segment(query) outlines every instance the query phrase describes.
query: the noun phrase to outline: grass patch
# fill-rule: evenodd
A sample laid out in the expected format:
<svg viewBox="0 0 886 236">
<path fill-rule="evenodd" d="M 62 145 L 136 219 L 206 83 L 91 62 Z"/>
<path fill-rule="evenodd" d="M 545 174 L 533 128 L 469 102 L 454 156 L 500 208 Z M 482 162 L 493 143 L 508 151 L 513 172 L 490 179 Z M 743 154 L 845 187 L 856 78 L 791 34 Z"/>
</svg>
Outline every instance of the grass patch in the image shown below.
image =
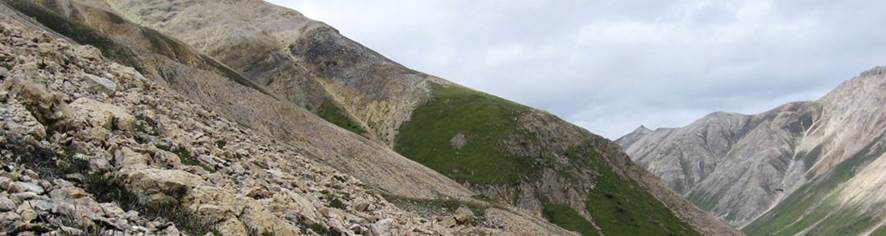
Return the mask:
<svg viewBox="0 0 886 236">
<path fill-rule="evenodd" d="M 566 205 L 547 202 L 544 202 L 543 207 L 543 215 L 550 222 L 568 230 L 578 232 L 584 236 L 588 236 L 599 235 L 593 225 L 573 209 Z"/>
<path fill-rule="evenodd" d="M 612 171 L 608 165 L 601 158 L 593 158 L 592 162 L 598 175 L 594 181 L 595 187 L 588 197 L 587 210 L 606 236 L 659 235 L 672 235 L 677 236 L 700 235 L 672 213 L 670 209 L 666 207 L 654 197 L 638 187 L 634 181 L 622 177 Z"/>
<path fill-rule="evenodd" d="M 349 117 L 347 114 L 331 101 L 325 100 L 321 105 L 317 111 L 317 115 L 329 122 L 356 134 L 363 135 L 367 132 L 357 123 L 351 119 Z"/>
<path fill-rule="evenodd" d="M 886 236 L 886 225 L 884 225 L 873 231 L 870 235 L 873 236 Z"/>
<path fill-rule="evenodd" d="M 515 119 L 529 109 L 521 105 L 493 96 L 456 85 L 446 86 L 431 84 L 433 98 L 414 110 L 410 120 L 401 125 L 394 149 L 407 157 L 459 181 L 477 184 L 500 184 L 517 183 L 531 172 L 533 163 L 530 158 L 517 157 L 502 150 L 499 143 L 510 135 L 517 134 L 517 125 Z M 455 148 L 449 141 L 459 134 L 465 135 L 465 142 L 461 148 Z"/>
</svg>

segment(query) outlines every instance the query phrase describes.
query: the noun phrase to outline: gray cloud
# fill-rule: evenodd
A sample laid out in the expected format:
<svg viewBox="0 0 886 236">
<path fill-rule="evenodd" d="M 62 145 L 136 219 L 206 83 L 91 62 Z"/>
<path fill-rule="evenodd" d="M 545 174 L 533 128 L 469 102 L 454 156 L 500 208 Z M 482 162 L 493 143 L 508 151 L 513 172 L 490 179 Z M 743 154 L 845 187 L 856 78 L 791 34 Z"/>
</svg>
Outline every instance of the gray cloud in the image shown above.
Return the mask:
<svg viewBox="0 0 886 236">
<path fill-rule="evenodd" d="M 642 124 L 652 127 L 682 126 L 710 112 L 719 111 L 758 113 L 788 101 L 816 99 L 841 82 L 869 68 L 886 63 L 886 32 L 881 25 L 886 20 L 885 1 L 765 0 L 724 1 L 720 0 L 606 0 L 590 1 L 568 0 L 550 1 L 528 0 L 426 0 L 422 1 L 390 0 L 363 1 L 351 0 L 271 0 L 334 26 L 344 34 L 410 67 L 513 100 L 547 110 L 603 136 L 616 138 Z"/>
</svg>

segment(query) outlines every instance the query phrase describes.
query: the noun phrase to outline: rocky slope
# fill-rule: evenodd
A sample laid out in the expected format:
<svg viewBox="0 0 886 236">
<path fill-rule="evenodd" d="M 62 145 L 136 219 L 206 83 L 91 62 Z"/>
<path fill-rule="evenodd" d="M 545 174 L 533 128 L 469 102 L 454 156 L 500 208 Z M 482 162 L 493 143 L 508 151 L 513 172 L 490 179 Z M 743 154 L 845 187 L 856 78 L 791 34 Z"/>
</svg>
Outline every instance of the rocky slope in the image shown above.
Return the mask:
<svg viewBox="0 0 886 236">
<path fill-rule="evenodd" d="M 643 178 L 645 171 L 618 165 L 626 158 L 616 149 L 608 149 L 609 142 L 546 113 L 459 86 L 443 80 L 408 69 L 342 36 L 333 28 L 306 18 L 294 11 L 253 1 L 150 1 L 94 1 L 94 5 L 107 7 L 136 22 L 181 39 L 229 65 L 255 83 L 268 88 L 293 104 L 301 106 L 342 127 L 363 135 L 380 144 L 390 146 L 399 153 L 462 183 L 486 198 L 517 206 L 548 217 L 569 215 L 568 221 L 582 222 L 582 230 L 606 234 L 637 233 L 657 228 L 679 234 L 700 230 L 704 232 L 733 232 L 728 227 L 711 219 L 678 198 L 674 198 L 653 179 Z M 608 204 L 624 201 L 639 202 L 626 209 L 608 208 L 607 202 L 591 200 L 594 195 L 624 197 Z M 631 186 L 606 192 L 594 183 L 610 182 L 612 186 Z M 326 93 L 305 91 L 305 87 L 321 86 Z M 339 111 L 340 117 L 330 117 L 324 106 Z M 664 209 L 670 206 L 685 206 L 676 211 L 676 216 Z M 635 226 L 624 225 L 621 221 L 638 221 Z M 597 224 L 594 214 L 599 216 L 605 224 Z M 244 50 L 250 52 L 249 56 L 240 55 Z M 621 215 L 619 209 L 630 213 Z"/>
<path fill-rule="evenodd" d="M 383 197 L 414 214 L 435 219 L 429 224 L 445 226 L 438 232 L 483 232 L 553 235 L 568 234 L 542 220 L 542 216 L 564 228 L 586 234 L 625 235 L 666 233 L 677 234 L 739 234 L 733 229 L 700 211 L 660 184 L 654 177 L 635 165 L 611 142 L 545 113 L 405 68 L 338 34 L 333 28 L 305 18 L 296 12 L 257 1 L 181 1 L 51 0 L 43 1 L 5 0 L 23 20 L 32 16 L 34 27 L 53 31 L 76 42 L 96 46 L 108 58 L 134 68 L 150 81 L 169 89 L 231 121 L 275 144 L 295 148 L 298 154 L 310 160 L 324 163 L 367 184 L 366 188 L 378 190 Z M 466 206 L 479 216 L 479 227 L 464 224 L 463 217 L 445 217 L 449 214 L 466 215 L 456 206 Z M 351 229 L 330 228 L 342 232 L 357 232 Z M 198 147 L 183 145 L 189 153 Z M 446 231 L 447 226 L 459 226 L 454 230 Z"/>
<path fill-rule="evenodd" d="M 633 159 L 661 178 L 666 184 L 699 206 L 718 215 L 753 235 L 775 234 L 854 234 L 869 233 L 879 228 L 882 232 L 886 206 L 882 193 L 883 174 L 884 136 L 886 129 L 886 81 L 883 68 L 876 68 L 842 84 L 818 101 L 790 103 L 767 112 L 755 115 L 716 113 L 707 116 L 685 127 L 672 129 L 660 129 L 650 132 L 641 129 L 617 141 Z"/>
<path fill-rule="evenodd" d="M 202 105 L 196 104 L 132 68 L 108 60 L 95 47 L 75 45 L 56 34 L 45 32 L 33 22 L 3 4 L 0 19 L 0 116 L 3 122 L 0 139 L 3 169 L 0 173 L 1 232 L 12 234 L 57 232 L 62 234 L 95 233 L 194 235 L 216 232 L 226 235 L 256 235 L 270 233 L 277 235 L 317 235 L 340 234 L 389 235 L 419 234 L 440 235 L 514 234 L 567 235 L 571 233 L 507 207 L 451 200 L 430 200 L 383 196 L 355 178 L 305 157 L 305 152 L 295 146 L 281 143 L 230 120 Z M 385 198 L 395 199 L 400 205 L 421 209 L 416 211 L 405 211 Z M 419 215 L 422 209 L 436 209 L 433 215 Z"/>
</svg>

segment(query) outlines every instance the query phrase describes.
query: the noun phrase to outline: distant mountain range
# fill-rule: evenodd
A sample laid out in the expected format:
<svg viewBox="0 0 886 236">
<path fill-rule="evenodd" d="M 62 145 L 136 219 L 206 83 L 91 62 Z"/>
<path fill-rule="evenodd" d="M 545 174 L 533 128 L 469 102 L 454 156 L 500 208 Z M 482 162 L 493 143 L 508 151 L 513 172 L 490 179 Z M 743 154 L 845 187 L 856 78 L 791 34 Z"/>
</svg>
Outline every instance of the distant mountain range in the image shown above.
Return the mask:
<svg viewBox="0 0 886 236">
<path fill-rule="evenodd" d="M 760 114 L 712 113 L 684 127 L 650 130 L 643 126 L 616 141 L 621 145 L 634 161 L 656 175 L 667 185 L 698 206 L 743 229 L 748 235 L 886 235 L 886 130 L 886 68 L 877 67 L 847 81 L 817 101 L 790 103 Z"/>
</svg>

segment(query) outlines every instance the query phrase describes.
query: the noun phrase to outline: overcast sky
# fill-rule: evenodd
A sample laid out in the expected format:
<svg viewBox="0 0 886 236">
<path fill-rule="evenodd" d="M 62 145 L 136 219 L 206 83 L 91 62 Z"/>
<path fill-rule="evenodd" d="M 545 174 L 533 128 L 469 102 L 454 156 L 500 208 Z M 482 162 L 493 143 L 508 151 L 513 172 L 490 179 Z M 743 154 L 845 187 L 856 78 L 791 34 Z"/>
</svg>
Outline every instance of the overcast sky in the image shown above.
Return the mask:
<svg viewBox="0 0 886 236">
<path fill-rule="evenodd" d="M 886 65 L 886 1 L 872 0 L 751 0 L 739 1 L 717 0 L 567 0 L 551 1 L 529 0 L 270 0 L 336 27 L 345 35 L 409 67 L 484 91 L 545 110 L 611 139 L 617 138 L 642 124 L 651 128 L 683 126 L 704 115 L 716 111 L 759 113 L 786 102 L 816 99 L 843 81 L 877 65 Z"/>
</svg>

